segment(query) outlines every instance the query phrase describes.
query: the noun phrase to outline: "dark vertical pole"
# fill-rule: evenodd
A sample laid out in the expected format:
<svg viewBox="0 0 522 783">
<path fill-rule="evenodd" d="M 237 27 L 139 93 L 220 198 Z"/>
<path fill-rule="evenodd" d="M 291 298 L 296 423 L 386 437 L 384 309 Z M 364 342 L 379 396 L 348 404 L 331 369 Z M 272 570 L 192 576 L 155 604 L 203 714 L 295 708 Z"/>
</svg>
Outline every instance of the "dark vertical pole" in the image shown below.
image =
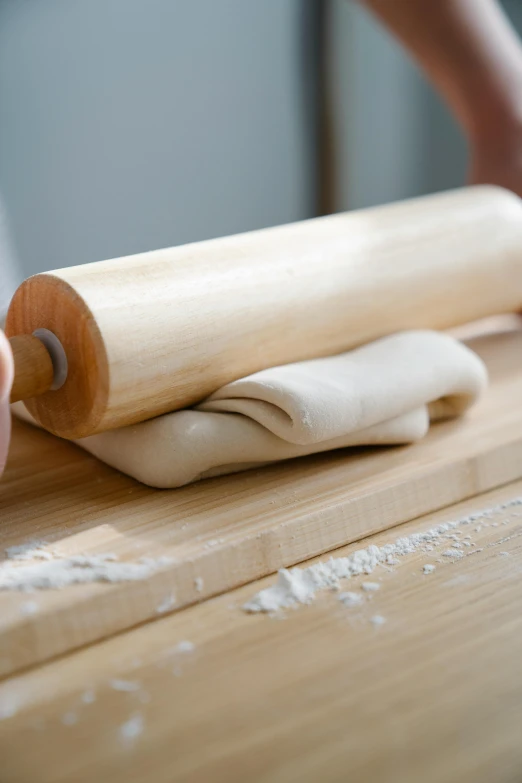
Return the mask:
<svg viewBox="0 0 522 783">
<path fill-rule="evenodd" d="M 302 47 L 304 113 L 306 126 L 309 132 L 311 164 L 313 168 L 313 210 L 315 215 L 325 215 L 335 211 L 335 193 L 336 189 L 335 166 L 335 155 L 332 96 L 329 77 L 329 34 L 331 14 L 331 0 L 303 0 L 303 24 Z"/>
</svg>

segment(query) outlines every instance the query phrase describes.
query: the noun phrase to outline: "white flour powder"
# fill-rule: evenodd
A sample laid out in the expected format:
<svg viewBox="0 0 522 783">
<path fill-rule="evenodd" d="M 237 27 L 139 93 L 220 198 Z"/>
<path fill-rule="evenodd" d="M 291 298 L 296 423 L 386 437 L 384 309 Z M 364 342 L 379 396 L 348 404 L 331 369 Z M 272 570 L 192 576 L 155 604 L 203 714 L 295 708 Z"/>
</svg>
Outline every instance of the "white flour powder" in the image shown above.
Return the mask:
<svg viewBox="0 0 522 783">
<path fill-rule="evenodd" d="M 24 602 L 20 608 L 20 615 L 27 617 L 31 616 L 35 614 L 39 611 L 39 606 L 36 602 L 31 601 Z"/>
<path fill-rule="evenodd" d="M 342 602 L 344 606 L 350 607 L 359 605 L 363 603 L 363 598 L 360 594 L 353 592 L 343 592 L 339 594 L 338 599 Z"/>
<path fill-rule="evenodd" d="M 175 607 L 176 603 L 176 597 L 174 592 L 169 593 L 157 607 L 156 612 L 160 614 L 168 612 Z"/>
<path fill-rule="evenodd" d="M 130 693 L 139 691 L 142 685 L 138 682 L 121 679 L 114 678 L 109 681 L 110 687 L 117 691 Z"/>
<path fill-rule="evenodd" d="M 194 651 L 195 647 L 194 643 L 188 640 L 181 640 L 177 646 L 177 651 L 181 653 L 189 653 Z"/>
<path fill-rule="evenodd" d="M 464 555 L 462 552 L 457 549 L 450 548 L 452 549 L 445 550 L 442 554 L 443 556 L 448 558 L 459 559 L 463 557 Z"/>
<path fill-rule="evenodd" d="M 141 713 L 135 713 L 130 719 L 120 726 L 119 732 L 122 742 L 127 745 L 132 743 L 144 730 L 144 720 Z"/>
<path fill-rule="evenodd" d="M 6 557 L 11 560 L 49 560 L 53 559 L 54 553 L 45 549 L 47 545 L 46 541 L 34 540 L 24 544 L 8 547 L 5 551 Z"/>
<path fill-rule="evenodd" d="M 363 582 L 361 585 L 361 589 L 366 592 L 375 592 L 379 590 L 380 588 L 380 584 L 375 582 Z"/>
<path fill-rule="evenodd" d="M 92 689 L 88 689 L 82 694 L 81 699 L 84 704 L 91 704 L 95 702 L 96 700 L 96 695 L 94 690 Z"/>
<path fill-rule="evenodd" d="M 45 550 L 46 542 L 32 542 L 21 546 L 11 547 L 6 550 L 7 560 L 0 562 L 0 590 L 17 590 L 24 591 L 58 589 L 74 584 L 83 584 L 97 582 L 114 582 L 136 581 L 145 579 L 170 562 L 170 558 L 143 558 L 138 563 L 120 562 L 115 554 L 82 555 L 64 556 L 53 550 Z"/>
<path fill-rule="evenodd" d="M 321 561 L 306 568 L 280 569 L 276 584 L 259 592 L 243 606 L 244 611 L 252 613 L 271 613 L 283 609 L 311 603 L 319 590 L 332 589 L 339 590 L 339 581 L 363 574 L 370 574 L 380 565 L 386 565 L 392 561 L 418 551 L 432 551 L 431 543 L 446 539 L 449 532 L 477 521 L 486 519 L 498 513 L 522 504 L 522 496 L 501 505 L 472 514 L 465 518 L 440 524 L 426 531 L 399 538 L 394 542 L 380 547 L 373 545 L 356 551 L 347 557 L 331 558 L 327 561 Z M 458 559 L 465 555 L 456 547 L 443 553 L 447 558 Z"/>
</svg>

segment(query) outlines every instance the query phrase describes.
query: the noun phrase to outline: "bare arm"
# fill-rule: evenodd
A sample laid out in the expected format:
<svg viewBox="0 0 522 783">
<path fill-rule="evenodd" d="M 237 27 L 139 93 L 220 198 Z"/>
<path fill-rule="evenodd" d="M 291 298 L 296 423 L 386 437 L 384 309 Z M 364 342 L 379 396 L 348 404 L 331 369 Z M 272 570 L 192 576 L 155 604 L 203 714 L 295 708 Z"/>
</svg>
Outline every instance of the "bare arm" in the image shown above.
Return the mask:
<svg viewBox="0 0 522 783">
<path fill-rule="evenodd" d="M 495 0 L 361 0 L 402 42 L 418 62 L 448 104 L 467 135 L 472 153 L 471 181 L 492 182 L 509 187 L 522 195 L 522 47 L 515 32 Z"/>
</svg>

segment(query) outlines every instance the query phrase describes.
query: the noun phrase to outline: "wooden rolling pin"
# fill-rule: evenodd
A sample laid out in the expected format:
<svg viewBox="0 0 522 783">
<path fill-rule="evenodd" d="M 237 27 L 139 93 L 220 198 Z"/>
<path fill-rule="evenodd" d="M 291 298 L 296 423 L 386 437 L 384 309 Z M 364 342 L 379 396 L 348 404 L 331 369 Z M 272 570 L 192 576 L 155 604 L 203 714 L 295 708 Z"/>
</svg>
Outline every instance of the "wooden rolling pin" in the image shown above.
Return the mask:
<svg viewBox="0 0 522 783">
<path fill-rule="evenodd" d="M 45 428 L 63 437 L 76 438 L 134 423 L 195 403 L 228 382 L 267 367 L 337 353 L 395 331 L 412 328 L 446 328 L 489 315 L 517 311 L 522 305 L 522 200 L 501 188 L 477 187 L 365 210 L 37 275 L 24 282 L 13 296 L 6 323 L 16 361 L 13 400 L 24 399 L 30 412 Z"/>
</svg>

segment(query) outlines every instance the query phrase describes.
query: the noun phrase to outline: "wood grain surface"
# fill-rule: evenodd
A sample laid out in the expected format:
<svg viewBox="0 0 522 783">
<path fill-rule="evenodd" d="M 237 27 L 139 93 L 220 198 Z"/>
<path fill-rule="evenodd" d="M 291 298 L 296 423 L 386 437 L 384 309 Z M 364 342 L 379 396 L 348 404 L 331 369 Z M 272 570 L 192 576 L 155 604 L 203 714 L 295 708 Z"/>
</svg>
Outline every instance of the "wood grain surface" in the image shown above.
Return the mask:
<svg viewBox="0 0 522 783">
<path fill-rule="evenodd" d="M 35 396 L 42 394 L 50 389 L 53 383 L 54 371 L 51 358 L 44 344 L 36 336 L 25 334 L 9 338 L 10 346 L 13 354 L 15 374 L 10 398 L 12 402 L 29 399 Z"/>
<path fill-rule="evenodd" d="M 346 783 L 518 783 L 522 778 L 522 509 L 519 504 L 461 528 L 470 545 L 457 562 L 441 554 L 453 542 L 445 540 L 431 552 L 408 555 L 393 566 L 343 583 L 343 588 L 359 592 L 362 580 L 378 581 L 380 591 L 367 594 L 361 608 L 346 608 L 334 593 L 321 593 L 314 604 L 286 612 L 282 619 L 244 614 L 239 607 L 257 590 L 273 583 L 273 576 L 0 683 L 0 750 L 2 783 L 263 783 Z M 378 545 L 522 496 L 522 481 L 371 538 Z M 422 566 L 431 561 L 437 568 L 426 576 Z M 387 621 L 376 627 L 370 620 L 378 614 Z M 335 554 L 346 555 L 358 548 L 353 544 Z"/>
<path fill-rule="evenodd" d="M 148 489 L 105 467 L 76 447 L 26 425 L 16 424 L 10 465 L 2 482 L 0 500 L 0 549 L 42 538 L 65 554 L 115 553 L 121 560 L 134 562 L 143 557 L 172 559 L 144 581 L 115 584 L 92 584 L 36 593 L 39 611 L 29 616 L 22 610 L 28 595 L 17 592 L 0 592 L 0 674 L 8 674 L 157 617 L 166 601 L 173 611 L 358 539 L 522 477 L 522 331 L 518 325 L 511 330 L 477 338 L 472 344 L 489 366 L 492 386 L 480 404 L 465 419 L 435 426 L 425 440 L 412 447 L 334 453 L 208 481 L 177 490 L 161 491 Z"/>
</svg>

